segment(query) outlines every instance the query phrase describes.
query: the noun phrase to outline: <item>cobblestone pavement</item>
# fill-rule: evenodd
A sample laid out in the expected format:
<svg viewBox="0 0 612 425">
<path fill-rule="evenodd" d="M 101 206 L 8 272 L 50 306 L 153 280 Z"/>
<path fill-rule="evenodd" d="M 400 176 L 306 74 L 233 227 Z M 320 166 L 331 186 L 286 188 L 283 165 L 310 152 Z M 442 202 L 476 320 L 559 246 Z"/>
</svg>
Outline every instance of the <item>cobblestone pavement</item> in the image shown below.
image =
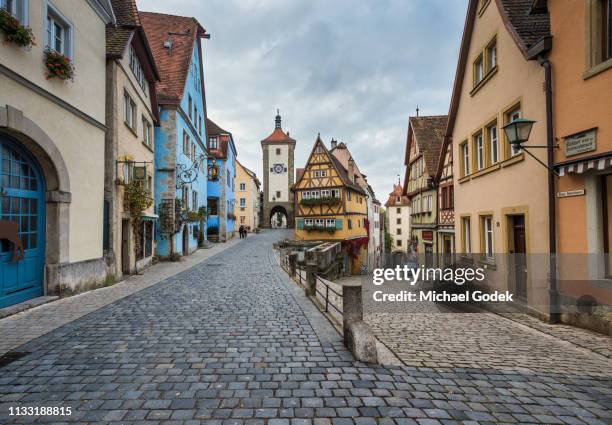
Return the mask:
<svg viewBox="0 0 612 425">
<path fill-rule="evenodd" d="M 270 244 L 284 233 L 271 231 L 236 245 L 182 273 L 100 309 L 18 348 L 29 354 L 0 369 L 0 423 L 24 422 L 28 423 L 65 422 L 128 424 L 262 424 L 275 425 L 422 424 L 553 423 L 578 424 L 610 424 L 611 391 L 610 363 L 566 345 L 562 370 L 539 369 L 546 356 L 530 369 L 496 367 L 487 362 L 469 367 L 454 366 L 453 359 L 466 344 L 442 344 L 438 350 L 447 353 L 443 365 L 390 367 L 358 363 L 344 348 L 333 328 L 271 258 Z M 72 416 L 20 417 L 8 416 L 10 406 L 71 406 Z M 512 322 L 504 322 L 490 338 L 504 341 Z M 423 326 L 438 343 L 457 336 L 452 332 L 442 336 Z M 534 347 L 526 346 L 508 359 L 526 357 Z M 559 348 L 551 339 L 547 344 L 551 353 Z M 549 362 L 560 360 L 561 353 Z"/>
</svg>

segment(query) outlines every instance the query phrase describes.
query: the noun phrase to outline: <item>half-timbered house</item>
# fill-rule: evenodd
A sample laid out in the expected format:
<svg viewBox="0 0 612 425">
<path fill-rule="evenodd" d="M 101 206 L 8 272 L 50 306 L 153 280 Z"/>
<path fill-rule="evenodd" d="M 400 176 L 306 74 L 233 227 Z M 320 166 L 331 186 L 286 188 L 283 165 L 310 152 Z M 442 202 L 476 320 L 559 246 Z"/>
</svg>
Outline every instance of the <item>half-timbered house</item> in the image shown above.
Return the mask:
<svg viewBox="0 0 612 425">
<path fill-rule="evenodd" d="M 293 188 L 296 200 L 296 240 L 320 240 L 341 242 L 345 260 L 345 271 L 352 273 L 360 273 L 362 264 L 367 263 L 368 230 L 367 225 L 367 204 L 366 193 L 355 180 L 355 161 L 350 157 L 346 169 L 340 162 L 325 146 L 320 137 L 317 137 L 311 153 L 301 175 Z"/>
<path fill-rule="evenodd" d="M 452 147 L 450 144 L 446 144 L 441 152 L 436 177 L 438 200 L 437 225 L 437 239 L 439 264 L 449 265 L 452 261 L 452 258 L 455 251 L 454 245 L 455 241 L 454 230 L 454 196 L 453 175 L 452 164 L 453 166 Z"/>
</svg>

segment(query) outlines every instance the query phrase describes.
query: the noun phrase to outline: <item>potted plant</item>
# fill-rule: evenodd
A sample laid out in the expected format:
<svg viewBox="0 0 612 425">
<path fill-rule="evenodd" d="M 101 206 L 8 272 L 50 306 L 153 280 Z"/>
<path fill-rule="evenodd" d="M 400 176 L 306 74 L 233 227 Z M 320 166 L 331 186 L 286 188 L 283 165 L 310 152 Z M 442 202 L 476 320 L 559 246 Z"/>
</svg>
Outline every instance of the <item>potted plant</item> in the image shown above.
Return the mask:
<svg viewBox="0 0 612 425">
<path fill-rule="evenodd" d="M 31 48 L 36 43 L 31 28 L 21 24 L 19 20 L 10 14 L 7 10 L 0 8 L 0 28 L 5 34 L 5 40 L 16 44 L 21 47 Z"/>
<path fill-rule="evenodd" d="M 47 71 L 46 78 L 49 79 L 56 78 L 62 80 L 74 80 L 74 67 L 70 58 L 60 53 L 50 49 L 45 50 L 45 64 Z"/>
</svg>

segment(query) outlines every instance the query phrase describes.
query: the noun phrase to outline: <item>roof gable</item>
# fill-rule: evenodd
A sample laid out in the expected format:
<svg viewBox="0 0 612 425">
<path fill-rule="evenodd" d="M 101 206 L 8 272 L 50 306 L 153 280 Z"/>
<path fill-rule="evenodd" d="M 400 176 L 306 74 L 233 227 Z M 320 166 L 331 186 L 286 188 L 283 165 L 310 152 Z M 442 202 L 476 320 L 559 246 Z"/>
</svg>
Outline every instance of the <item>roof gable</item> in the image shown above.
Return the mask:
<svg viewBox="0 0 612 425">
<path fill-rule="evenodd" d="M 423 155 L 425 163 L 425 169 L 429 175 L 434 176 L 436 173 L 441 150 L 443 145 L 444 135 L 446 128 L 448 116 L 443 115 L 433 116 L 410 117 L 409 122 L 409 137 L 412 132 L 412 139 L 418 148 L 419 153 Z M 407 146 L 408 151 L 411 146 Z"/>
<path fill-rule="evenodd" d="M 160 103 L 178 103 L 182 99 L 193 54 L 197 39 L 205 36 L 205 31 L 195 18 L 140 11 L 139 16 L 150 44 L 153 55 L 162 80 L 156 86 Z"/>
</svg>

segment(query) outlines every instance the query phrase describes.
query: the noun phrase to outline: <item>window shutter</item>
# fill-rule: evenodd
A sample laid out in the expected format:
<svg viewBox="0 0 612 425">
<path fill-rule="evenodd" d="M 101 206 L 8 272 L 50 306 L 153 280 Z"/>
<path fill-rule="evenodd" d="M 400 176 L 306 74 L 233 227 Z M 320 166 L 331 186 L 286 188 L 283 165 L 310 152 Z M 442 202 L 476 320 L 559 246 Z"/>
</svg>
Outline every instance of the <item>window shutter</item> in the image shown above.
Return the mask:
<svg viewBox="0 0 612 425">
<path fill-rule="evenodd" d="M 343 222 L 342 219 L 336 219 L 336 226 L 335 226 L 337 230 L 342 230 L 343 226 Z"/>
<path fill-rule="evenodd" d="M 304 220 L 303 218 L 301 219 L 297 219 L 297 228 L 300 229 L 304 229 Z"/>
</svg>

